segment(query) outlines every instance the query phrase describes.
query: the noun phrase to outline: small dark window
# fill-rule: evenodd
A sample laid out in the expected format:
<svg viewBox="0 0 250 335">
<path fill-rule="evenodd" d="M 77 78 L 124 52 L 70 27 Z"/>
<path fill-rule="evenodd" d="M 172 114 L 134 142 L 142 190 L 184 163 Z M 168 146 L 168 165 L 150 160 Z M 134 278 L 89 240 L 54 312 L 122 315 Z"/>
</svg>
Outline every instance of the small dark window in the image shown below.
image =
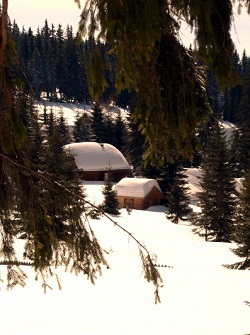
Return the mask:
<svg viewBox="0 0 250 335">
<path fill-rule="evenodd" d="M 130 198 L 125 198 L 124 201 L 124 206 L 125 208 L 129 208 L 133 209 L 134 207 L 134 199 Z"/>
</svg>

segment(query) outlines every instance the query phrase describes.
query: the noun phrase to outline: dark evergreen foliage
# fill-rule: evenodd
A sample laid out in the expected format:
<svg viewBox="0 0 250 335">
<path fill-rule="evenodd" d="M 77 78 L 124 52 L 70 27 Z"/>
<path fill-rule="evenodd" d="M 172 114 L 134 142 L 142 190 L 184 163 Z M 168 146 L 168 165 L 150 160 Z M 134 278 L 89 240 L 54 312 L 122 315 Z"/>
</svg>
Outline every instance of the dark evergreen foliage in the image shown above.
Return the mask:
<svg viewBox="0 0 250 335">
<path fill-rule="evenodd" d="M 215 124 L 211 137 L 202 161 L 201 170 L 202 171 L 200 182 L 201 191 L 197 194 L 200 201 L 201 213 L 198 213 L 194 223 L 198 227 L 194 231 L 200 235 L 205 237 L 206 240 L 211 240 L 221 242 L 230 242 L 231 240 L 232 229 L 235 200 L 235 182 L 233 176 L 233 171 L 229 163 L 229 156 L 228 149 L 224 133 L 220 128 L 219 124 Z"/>
<path fill-rule="evenodd" d="M 58 125 L 60 134 L 63 140 L 61 141 L 63 142 L 62 145 L 65 145 L 70 143 L 71 141 L 71 137 L 69 127 L 66 123 L 65 119 L 61 110 L 60 115 L 58 121 Z"/>
<path fill-rule="evenodd" d="M 239 269 L 250 269 L 250 209 L 249 205 L 250 201 L 250 170 L 248 170 L 242 182 L 242 188 L 239 197 L 239 202 L 236 210 L 234 227 L 232 235 L 232 239 L 237 243 L 237 247 L 232 249 L 235 254 L 241 258 L 244 258 L 244 260 L 233 265 L 231 267 Z"/>
<path fill-rule="evenodd" d="M 138 128 L 138 125 L 134 124 L 132 120 L 133 116 L 133 111 L 129 111 L 128 113 L 127 122 L 126 120 L 127 128 L 126 126 L 127 131 L 125 134 L 125 144 L 123 148 L 123 153 L 130 165 L 131 165 L 133 172 L 134 175 L 139 176 L 143 174 L 143 172 L 144 164 L 142 155 L 143 156 L 145 145 L 145 141 L 144 137 L 141 133 Z M 145 173 L 144 176 L 146 176 Z"/>
<path fill-rule="evenodd" d="M 106 139 L 106 131 L 105 127 L 104 118 L 103 114 L 102 109 L 99 104 L 95 104 L 93 111 L 92 118 L 91 128 L 92 132 L 92 141 L 95 141 L 99 143 L 104 143 Z"/>
<path fill-rule="evenodd" d="M 240 80 L 239 84 L 236 85 L 230 88 L 225 89 L 224 96 L 224 103 L 222 106 L 222 111 L 223 119 L 230 122 L 235 123 L 237 119 L 239 106 L 241 97 L 242 86 L 242 82 Z M 239 74 L 239 78 L 242 78 L 242 67 L 238 55 L 235 51 L 233 57 L 235 71 Z"/>
<path fill-rule="evenodd" d="M 106 111 L 106 115 L 104 117 L 104 132 L 105 130 L 104 139 L 103 143 L 104 142 L 108 143 L 112 145 L 115 145 L 115 141 L 114 126 L 114 119 L 109 111 Z"/>
<path fill-rule="evenodd" d="M 219 86 L 217 81 L 215 77 L 211 71 L 207 71 L 206 85 L 207 89 L 208 101 L 213 112 L 213 115 L 219 115 L 221 107 L 220 106 L 221 104 L 221 100 Z"/>
<path fill-rule="evenodd" d="M 104 201 L 101 207 L 102 210 L 107 213 L 116 215 L 120 214 L 119 207 L 119 202 L 117 198 L 117 194 L 115 190 L 113 189 L 112 174 L 111 170 L 109 168 L 107 171 L 107 178 L 106 178 L 102 192 L 104 196 Z"/>
<path fill-rule="evenodd" d="M 241 148 L 240 150 L 241 145 L 240 141 L 240 137 L 238 129 L 235 129 L 232 134 L 231 137 L 231 142 L 229 150 L 229 160 L 230 164 L 232 167 L 233 176 L 238 179 L 241 175 L 242 177 L 241 167 L 239 162 L 240 160 L 240 154 Z"/>
<path fill-rule="evenodd" d="M 194 1 L 190 2 L 176 1 L 170 3 L 162 1 L 136 1 L 116 2 L 91 0 L 85 3 L 81 17 L 80 30 L 84 36 L 90 37 L 97 36 L 97 45 L 101 39 L 112 45 L 110 52 L 116 56 L 116 83 L 118 90 L 129 89 L 136 92 L 137 96 L 135 112 L 135 121 L 139 123 L 147 145 L 143 154 L 144 159 L 152 165 L 162 165 L 165 158 L 173 159 L 177 153 L 189 158 L 194 154 L 197 144 L 195 135 L 197 127 L 209 116 L 210 110 L 205 90 L 205 72 L 200 62 L 212 70 L 221 87 L 235 84 L 239 79 L 233 60 L 234 46 L 230 34 L 231 25 L 233 18 L 233 5 L 231 0 L 209 1 Z M 95 56 L 91 59 L 92 65 L 88 67 L 87 75 L 90 79 L 89 86 L 91 93 L 94 97 L 100 96 L 106 86 L 105 75 L 106 62 L 99 56 L 97 48 Z M 195 32 L 197 51 L 192 54 L 184 48 L 179 38 L 180 24 L 181 17 Z"/>
<path fill-rule="evenodd" d="M 114 123 L 114 143 L 113 143 L 116 148 L 123 153 L 126 140 L 128 135 L 127 131 L 127 127 L 125 123 L 120 114 L 116 117 L 116 119 Z"/>
<path fill-rule="evenodd" d="M 0 257 L 8 265 L 7 284 L 9 288 L 19 284 L 24 286 L 26 275 L 18 266 L 20 260 L 26 259 L 33 266 L 37 276 L 41 276 L 45 290 L 47 277 L 53 275 L 55 267 L 62 265 L 76 273 L 84 272 L 93 282 L 102 265 L 107 266 L 102 250 L 95 237 L 93 232 L 86 228 L 82 215 L 84 211 L 84 196 L 78 180 L 74 174 L 75 166 L 73 158 L 66 155 L 62 148 L 61 135 L 58 128 L 54 126 L 50 128 L 51 134 L 45 141 L 33 109 L 33 101 L 22 92 L 22 88 L 11 67 L 15 56 L 13 42 L 9 35 L 4 52 L 4 62 L 0 67 L 0 97 L 1 124 L 0 129 L 0 215 L 1 226 L 0 243 Z M 15 241 L 20 233 L 25 240 L 23 255 L 15 252 Z M 0 29 L 0 37 L 2 38 L 4 29 Z M 56 129 L 58 130 L 56 140 L 55 135 Z"/>
<path fill-rule="evenodd" d="M 84 63 L 85 55 L 85 42 L 77 43 L 77 36 L 73 35 L 72 27 L 68 27 L 65 33 L 59 24 L 57 31 L 53 26 L 49 27 L 46 19 L 44 26 L 34 34 L 30 28 L 27 33 L 23 28 L 21 33 L 15 21 L 14 21 L 10 28 L 13 37 L 17 48 L 17 56 L 19 60 L 19 67 L 16 67 L 16 71 L 21 76 L 27 91 L 32 91 L 37 99 L 41 97 L 41 92 L 45 92 L 48 99 L 52 100 L 75 101 L 82 102 L 90 101 Z"/>
<path fill-rule="evenodd" d="M 168 171 L 172 170 L 172 176 L 171 180 L 163 192 L 164 192 L 167 208 L 167 217 L 175 223 L 177 223 L 184 217 L 186 217 L 189 212 L 188 206 L 190 201 L 188 194 L 187 177 L 184 168 L 183 169 L 181 160 L 177 160 L 175 164 L 171 164 L 171 168 L 170 165 Z M 170 178 L 166 174 L 165 172 L 165 177 Z M 164 182 L 164 180 L 161 181 Z"/>
<path fill-rule="evenodd" d="M 30 261 L 38 275 L 40 275 L 46 286 L 46 277 L 53 274 L 53 268 L 59 265 L 63 265 L 79 274 L 84 268 L 84 272 L 93 282 L 97 273 L 101 271 L 101 264 L 107 266 L 100 247 L 93 233 L 86 228 L 82 214 L 85 212 L 83 190 L 78 180 L 74 159 L 63 150 L 64 138 L 60 128 L 60 124 L 53 120 L 53 125 L 50 129 L 50 135 L 48 136 L 49 129 L 42 132 L 31 103 L 26 102 L 26 98 L 19 95 L 18 102 L 22 102 L 23 114 L 28 130 L 28 137 L 21 148 L 19 156 L 19 167 L 12 176 L 13 188 L 9 190 L 10 196 L 14 198 L 14 212 L 1 207 L 1 222 L 3 227 L 1 243 L 1 255 L 5 261 L 10 263 L 9 269 L 13 268 L 11 263 L 18 265 L 18 257 L 15 253 L 13 244 L 16 237 L 21 236 L 25 239 L 22 259 Z M 21 276 L 15 275 L 15 284 L 11 275 L 8 283 L 10 287 L 20 283 Z M 12 171 L 12 165 L 10 161 L 8 171 Z"/>
<path fill-rule="evenodd" d="M 245 74 L 245 78 L 243 84 L 241 98 L 238 109 L 237 122 L 237 126 L 239 134 L 238 134 L 237 150 L 234 157 L 235 163 L 237 167 L 238 173 L 238 177 L 244 176 L 250 167 L 250 111 L 249 107 L 250 103 L 250 70 Z"/>
<path fill-rule="evenodd" d="M 91 118 L 88 116 L 86 112 L 85 112 L 81 115 L 77 114 L 73 131 L 73 137 L 75 142 L 86 142 L 91 141 Z"/>
</svg>

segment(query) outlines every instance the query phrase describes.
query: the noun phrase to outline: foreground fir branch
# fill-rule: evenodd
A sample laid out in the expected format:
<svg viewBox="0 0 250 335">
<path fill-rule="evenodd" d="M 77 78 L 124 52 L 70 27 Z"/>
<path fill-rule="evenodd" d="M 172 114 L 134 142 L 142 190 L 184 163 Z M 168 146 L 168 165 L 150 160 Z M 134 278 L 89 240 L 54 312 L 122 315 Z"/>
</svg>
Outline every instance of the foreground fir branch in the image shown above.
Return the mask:
<svg viewBox="0 0 250 335">
<path fill-rule="evenodd" d="M 157 258 L 155 254 L 150 254 L 149 252 L 143 243 L 138 240 L 135 236 L 115 221 L 105 213 L 101 213 L 106 217 L 117 227 L 123 231 L 131 238 L 136 242 L 139 251 L 140 259 L 141 257 L 144 278 L 149 282 L 150 282 L 154 285 L 155 289 L 154 296 L 155 294 L 155 303 L 161 302 L 160 301 L 159 290 L 162 285 L 163 281 L 159 272 L 156 267 L 156 258 Z M 90 202 L 86 202 L 93 207 L 98 208 L 92 204 Z"/>
<path fill-rule="evenodd" d="M 237 2 L 233 0 L 183 1 L 174 1 L 128 0 L 124 1 L 96 0 L 82 1 L 83 8 L 79 25 L 79 35 L 92 40 L 92 48 L 89 52 L 86 70 L 87 74 L 89 91 L 94 101 L 98 99 L 106 87 L 104 72 L 110 66 L 107 60 L 111 57 L 116 60 L 115 86 L 118 92 L 125 89 L 136 92 L 135 108 L 133 117 L 145 139 L 147 146 L 144 156 L 144 160 L 154 166 L 161 166 L 166 158 L 174 160 L 175 155 L 191 158 L 199 147 L 196 136 L 198 126 L 209 118 L 211 111 L 206 92 L 206 71 L 209 67 L 212 71 L 222 88 L 237 83 L 239 79 L 235 69 L 233 60 L 234 46 L 230 33 L 233 16 L 233 5 Z M 181 40 L 181 28 L 183 20 L 193 31 L 195 36 L 196 48 L 194 52 L 186 49 Z M 104 62 L 97 47 L 99 41 L 104 41 L 111 45 Z M 249 1 L 239 0 L 237 4 L 239 8 L 249 5 Z"/>
<path fill-rule="evenodd" d="M 34 171 L 30 168 L 16 161 L 1 152 L 0 157 L 8 165 L 17 168 L 22 171 L 24 175 L 33 176 L 36 184 L 42 181 L 43 191 L 47 188 L 55 190 L 64 198 L 68 199 L 72 208 L 70 212 L 73 217 L 68 216 L 67 224 L 59 227 L 65 229 L 59 234 L 57 230 L 50 229 L 49 234 L 45 231 L 50 228 L 53 220 L 53 216 L 47 219 L 49 223 L 47 228 L 45 223 L 39 228 L 40 232 L 32 227 L 22 227 L 23 231 L 19 231 L 26 241 L 23 256 L 24 260 L 19 260 L 16 254 L 14 245 L 16 236 L 12 231 L 5 231 L 12 225 L 7 226 L 3 219 L 2 221 L 1 248 L 1 255 L 3 259 L 0 264 L 7 266 L 7 278 L 8 282 L 7 287 L 12 288 L 17 285 L 25 286 L 26 275 L 20 267 L 25 266 L 29 266 L 33 267 L 36 274 L 36 279 L 41 279 L 44 291 L 50 287 L 47 282 L 48 277 L 56 276 L 59 288 L 61 287 L 59 279 L 56 274 L 55 270 L 60 266 L 64 266 L 65 270 L 77 275 L 84 274 L 94 284 L 97 276 L 102 275 L 102 267 L 110 268 L 104 256 L 104 251 L 101 247 L 92 229 L 88 219 L 88 214 L 85 210 L 85 206 L 87 205 L 94 209 L 109 220 L 117 227 L 123 231 L 137 243 L 142 264 L 144 278 L 155 286 L 155 303 L 160 302 L 159 289 L 162 285 L 162 279 L 159 272 L 155 266 L 155 257 L 150 254 L 144 244 L 142 243 L 128 231 L 120 225 L 98 207 L 85 199 L 84 195 L 74 192 L 59 181 L 54 180 L 54 175 L 50 175 L 39 171 Z M 79 209 L 79 205 L 82 209 L 80 219 L 75 217 L 73 213 Z M 46 235 L 48 240 L 44 240 L 44 234 Z M 35 223 L 36 218 L 34 215 L 33 219 Z M 11 223 L 10 217 L 7 223 Z"/>
<path fill-rule="evenodd" d="M 144 277 L 148 282 L 152 282 L 154 284 L 155 288 L 155 293 L 154 291 L 155 299 L 155 303 L 161 302 L 159 292 L 159 288 L 162 287 L 162 279 L 159 272 L 156 267 L 152 260 L 152 256 L 148 254 L 148 252 L 144 246 L 143 249 L 146 250 L 146 255 L 143 251 L 141 245 L 138 245 L 141 259 L 142 260 Z"/>
</svg>

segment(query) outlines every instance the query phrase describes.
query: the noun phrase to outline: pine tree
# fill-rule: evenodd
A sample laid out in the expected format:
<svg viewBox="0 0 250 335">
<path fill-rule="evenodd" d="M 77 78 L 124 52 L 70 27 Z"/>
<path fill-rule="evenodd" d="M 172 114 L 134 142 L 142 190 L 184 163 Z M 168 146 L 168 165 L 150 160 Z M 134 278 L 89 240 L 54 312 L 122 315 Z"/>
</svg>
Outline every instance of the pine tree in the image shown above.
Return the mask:
<svg viewBox="0 0 250 335">
<path fill-rule="evenodd" d="M 220 128 L 219 124 L 215 124 L 211 137 L 202 161 L 200 183 L 201 191 L 197 194 L 200 201 L 201 212 L 195 220 L 195 224 L 198 228 L 194 230 L 199 233 L 199 235 L 204 236 L 206 240 L 212 240 L 220 242 L 230 242 L 231 238 L 235 200 L 234 194 L 235 192 L 235 182 L 233 176 L 233 170 L 229 163 L 229 158 L 228 149 L 225 137 L 224 131 Z"/>
<path fill-rule="evenodd" d="M 90 131 L 91 120 L 89 116 L 88 116 L 86 112 L 84 112 L 80 117 L 79 113 L 77 114 L 73 131 L 74 142 L 86 142 L 91 141 L 91 129 Z"/>
<path fill-rule="evenodd" d="M 218 115 L 220 111 L 220 94 L 219 90 L 218 83 L 213 74 L 211 71 L 207 71 L 207 76 L 206 81 L 208 100 L 214 115 Z"/>
<path fill-rule="evenodd" d="M 63 113 L 63 112 L 61 109 L 58 122 L 60 133 L 63 139 L 63 145 L 69 144 L 71 141 L 71 137 L 69 127 L 66 123 Z"/>
<path fill-rule="evenodd" d="M 65 39 L 63 30 L 61 25 L 59 25 L 57 30 L 56 32 L 55 59 L 56 74 L 57 82 L 57 87 L 59 91 L 60 97 L 60 99 L 62 99 L 64 94 L 66 94 L 66 91 L 69 80 L 69 76 L 67 64 L 67 60 L 65 43 Z"/>
<path fill-rule="evenodd" d="M 223 119 L 230 122 L 235 123 L 237 119 L 239 105 L 240 103 L 242 88 L 242 84 L 238 84 L 229 89 L 225 89 L 224 98 L 224 104 L 222 108 L 223 115 Z M 235 70 L 238 74 L 240 78 L 241 76 L 241 69 L 240 62 L 238 54 L 234 52 L 233 58 Z"/>
<path fill-rule="evenodd" d="M 245 259 L 241 262 L 236 263 L 233 267 L 237 267 L 239 269 L 250 269 L 250 209 L 249 205 L 250 201 L 250 170 L 248 170 L 242 182 L 242 188 L 239 197 L 239 202 L 236 210 L 234 227 L 232 237 L 234 241 L 239 245 L 232 250 L 235 254 L 241 258 Z"/>
<path fill-rule="evenodd" d="M 183 217 L 187 215 L 188 211 L 188 206 L 190 201 L 188 196 L 187 177 L 184 169 L 181 164 L 181 160 L 179 160 L 174 164 L 172 164 L 173 168 L 173 174 L 172 179 L 169 186 L 169 190 L 165 190 L 165 195 L 166 203 L 168 208 L 167 212 L 167 217 L 171 219 L 174 223 L 178 223 Z"/>
<path fill-rule="evenodd" d="M 55 67 L 55 56 L 53 48 L 51 44 L 51 29 L 49 28 L 47 20 L 45 20 L 45 24 L 41 31 L 41 46 L 42 50 L 41 54 L 43 62 L 44 80 L 42 89 L 46 92 L 47 99 L 50 99 L 53 94 L 54 94 L 56 90 Z"/>
<path fill-rule="evenodd" d="M 104 142 L 107 143 L 111 144 L 111 145 L 115 146 L 115 139 L 114 126 L 114 122 L 112 112 L 107 111 L 104 117 L 104 132 L 105 130 L 104 138 Z"/>
<path fill-rule="evenodd" d="M 127 136 L 127 129 L 124 121 L 119 113 L 115 121 L 114 128 L 114 145 L 119 151 L 123 152 L 124 147 Z"/>
<path fill-rule="evenodd" d="M 231 137 L 231 144 L 229 150 L 229 160 L 231 167 L 232 165 L 233 174 L 235 178 L 238 178 L 243 175 L 242 174 L 241 170 L 242 170 L 240 163 L 241 150 L 240 135 L 238 129 L 235 129 L 232 134 Z"/>
<path fill-rule="evenodd" d="M 92 121 L 91 128 L 93 136 L 93 140 L 99 143 L 101 143 L 105 142 L 106 134 L 105 128 L 104 119 L 103 115 L 102 110 L 99 104 L 95 104 L 93 111 Z"/>
<path fill-rule="evenodd" d="M 240 101 L 238 114 L 237 119 L 237 126 L 239 133 L 238 149 L 236 158 L 238 161 L 237 168 L 238 166 L 238 177 L 243 176 L 250 167 L 250 113 L 249 109 L 250 97 L 250 72 L 249 70 L 244 81 L 242 89 L 241 101 Z"/>
<path fill-rule="evenodd" d="M 137 125 L 133 122 L 133 112 L 128 110 L 128 114 L 126 122 L 127 126 L 126 139 L 125 144 L 123 149 L 123 153 L 126 158 L 131 166 L 133 170 L 133 174 L 137 176 L 141 176 L 143 173 L 144 168 L 143 155 L 145 148 L 145 141 L 144 137 L 139 130 Z"/>
<path fill-rule="evenodd" d="M 104 186 L 102 192 L 104 196 L 104 201 L 101 207 L 103 211 L 107 213 L 116 215 L 120 214 L 119 207 L 119 202 L 117 198 L 117 194 L 115 190 L 113 189 L 112 174 L 111 170 L 109 169 L 107 173 L 107 178 L 105 181 Z"/>
</svg>

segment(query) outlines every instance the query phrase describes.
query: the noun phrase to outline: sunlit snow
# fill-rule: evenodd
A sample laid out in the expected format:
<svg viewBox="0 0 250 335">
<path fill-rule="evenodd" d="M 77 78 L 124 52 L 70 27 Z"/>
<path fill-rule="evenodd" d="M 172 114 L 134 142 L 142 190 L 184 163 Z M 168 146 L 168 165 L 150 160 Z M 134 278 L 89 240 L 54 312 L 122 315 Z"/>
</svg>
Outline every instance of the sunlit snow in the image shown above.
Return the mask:
<svg viewBox="0 0 250 335">
<path fill-rule="evenodd" d="M 63 290 L 58 289 L 55 278 L 49 282 L 53 289 L 44 294 L 40 281 L 35 281 L 31 269 L 24 268 L 29 277 L 25 288 L 17 288 L 6 292 L 4 283 L 1 284 L 0 299 L 0 319 L 1 334 L 6 335 L 173 335 L 242 335 L 250 334 L 250 308 L 244 301 L 250 301 L 250 271 L 227 270 L 222 264 L 230 264 L 240 260 L 230 250 L 234 245 L 226 243 L 206 242 L 194 234 L 188 221 L 175 224 L 166 219 L 164 212 L 166 208 L 162 206 L 156 206 L 144 211 L 134 210 L 129 214 L 125 209 L 121 209 L 121 215 L 111 217 L 143 243 L 151 253 L 157 255 L 157 264 L 165 285 L 160 290 L 161 304 L 154 305 L 154 286 L 143 279 L 141 263 L 137 246 L 133 239 L 118 228 L 106 218 L 99 220 L 89 220 L 103 248 L 107 251 L 106 257 L 111 269 L 104 268 L 102 277 L 98 278 L 95 286 L 89 283 L 85 277 L 66 273 L 62 269 L 58 270 Z M 83 182 L 89 200 L 96 204 L 103 203 L 102 182 Z M 194 206 L 196 200 L 195 193 L 198 189 L 198 169 L 188 170 L 188 178 L 190 189 L 190 194 Z M 4 279 L 5 270 L 2 266 L 1 274 Z"/>
<path fill-rule="evenodd" d="M 6 335 L 147 335 L 242 335 L 250 333 L 250 308 L 244 302 L 250 299 L 250 271 L 229 270 L 221 266 L 238 260 L 230 250 L 231 244 L 224 243 L 206 242 L 192 233 L 190 223 L 175 224 L 167 220 L 164 213 L 165 207 L 155 206 L 146 211 L 134 210 L 130 215 L 122 208 L 120 216 L 112 218 L 122 225 L 146 246 L 150 252 L 158 256 L 157 263 L 165 285 L 160 290 L 161 304 L 154 305 L 154 287 L 143 279 L 141 265 L 137 247 L 132 238 L 127 235 L 105 218 L 91 221 L 91 225 L 104 249 L 108 252 L 106 257 L 111 269 L 103 269 L 103 276 L 97 279 L 95 287 L 82 276 L 64 273 L 63 269 L 59 271 L 62 287 L 61 292 L 57 287 L 55 279 L 50 282 L 53 288 L 44 294 L 40 282 L 36 282 L 32 273 L 28 268 L 29 278 L 26 288 L 16 288 L 12 291 L 6 291 L 2 283 L 0 311 L 1 334 Z M 102 202 L 101 182 L 84 182 L 90 201 Z"/>
</svg>

